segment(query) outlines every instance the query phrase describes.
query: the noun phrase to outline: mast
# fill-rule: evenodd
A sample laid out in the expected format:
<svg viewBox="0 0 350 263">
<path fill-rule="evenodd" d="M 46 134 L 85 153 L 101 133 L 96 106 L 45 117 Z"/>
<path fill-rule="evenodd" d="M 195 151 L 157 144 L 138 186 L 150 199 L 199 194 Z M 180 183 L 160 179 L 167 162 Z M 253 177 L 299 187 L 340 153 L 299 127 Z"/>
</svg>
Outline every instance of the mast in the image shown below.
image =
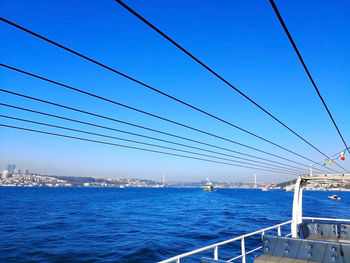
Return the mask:
<svg viewBox="0 0 350 263">
<path fill-rule="evenodd" d="M 254 174 L 254 188 L 257 188 L 257 181 L 256 174 Z"/>
<path fill-rule="evenodd" d="M 312 164 L 310 164 L 310 176 L 312 176 Z"/>
</svg>

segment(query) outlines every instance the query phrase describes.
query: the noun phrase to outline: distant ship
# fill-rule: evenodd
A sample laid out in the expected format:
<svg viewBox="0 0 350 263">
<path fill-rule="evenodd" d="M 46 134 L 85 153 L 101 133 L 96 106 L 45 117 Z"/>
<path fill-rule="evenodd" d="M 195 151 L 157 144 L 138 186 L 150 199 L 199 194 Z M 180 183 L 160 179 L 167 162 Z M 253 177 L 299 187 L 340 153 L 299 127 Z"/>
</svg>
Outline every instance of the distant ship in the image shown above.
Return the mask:
<svg viewBox="0 0 350 263">
<path fill-rule="evenodd" d="M 213 184 L 210 182 L 208 178 L 207 177 L 207 182 L 203 187 L 203 191 L 210 192 L 214 190 Z"/>
</svg>

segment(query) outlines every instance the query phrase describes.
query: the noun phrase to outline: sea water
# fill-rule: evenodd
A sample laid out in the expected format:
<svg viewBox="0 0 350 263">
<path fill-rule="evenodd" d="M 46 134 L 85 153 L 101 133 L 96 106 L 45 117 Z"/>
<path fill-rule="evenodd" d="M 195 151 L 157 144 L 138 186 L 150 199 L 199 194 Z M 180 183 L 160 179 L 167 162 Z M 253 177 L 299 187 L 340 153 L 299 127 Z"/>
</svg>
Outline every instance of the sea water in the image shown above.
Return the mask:
<svg viewBox="0 0 350 263">
<path fill-rule="evenodd" d="M 200 189 L 150 188 L 40 188 L 0 187 L 0 262 L 156 262 L 194 249 L 280 223 L 291 219 L 293 193 L 280 190 L 273 190 L 266 192 L 260 190 L 222 189 L 212 192 L 204 192 Z M 321 191 L 304 192 L 304 216 L 350 218 L 350 192 L 337 193 L 343 200 L 330 200 L 326 197 L 334 193 Z M 219 250 L 219 256 L 227 259 L 240 254 L 240 241 Z M 259 236 L 246 240 L 247 249 L 251 249 L 261 244 Z M 188 259 L 181 262 L 198 262 L 202 255 L 213 256 L 213 250 Z M 284 228 L 281 234 L 287 234 L 290 229 Z"/>
</svg>

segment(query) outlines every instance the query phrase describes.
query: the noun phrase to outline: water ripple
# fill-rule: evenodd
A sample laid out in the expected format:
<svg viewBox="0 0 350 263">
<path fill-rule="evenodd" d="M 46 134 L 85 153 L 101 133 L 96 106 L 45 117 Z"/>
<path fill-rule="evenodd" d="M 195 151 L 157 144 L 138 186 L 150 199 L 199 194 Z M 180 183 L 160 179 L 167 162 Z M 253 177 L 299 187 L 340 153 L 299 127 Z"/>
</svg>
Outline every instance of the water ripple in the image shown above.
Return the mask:
<svg viewBox="0 0 350 263">
<path fill-rule="evenodd" d="M 222 189 L 216 192 L 206 193 L 198 189 L 124 189 L 90 188 L 6 188 L 0 187 L 0 262 L 154 262 L 191 250 L 266 227 L 291 218 L 292 194 L 281 191 L 262 192 L 257 190 L 236 190 Z M 349 213 L 350 193 L 342 193 L 343 199 L 336 204 L 327 198 L 328 192 L 306 192 L 304 210 L 306 216 L 347 217 Z M 219 250 L 221 256 L 228 257 L 233 256 L 232 251 L 239 250 L 239 241 Z M 246 247 L 252 247 L 260 243 L 260 239 L 255 237 L 247 239 Z M 212 255 L 212 250 L 201 255 Z M 194 262 L 192 258 L 183 262 Z M 322 214 L 320 207 L 324 209 Z"/>
</svg>

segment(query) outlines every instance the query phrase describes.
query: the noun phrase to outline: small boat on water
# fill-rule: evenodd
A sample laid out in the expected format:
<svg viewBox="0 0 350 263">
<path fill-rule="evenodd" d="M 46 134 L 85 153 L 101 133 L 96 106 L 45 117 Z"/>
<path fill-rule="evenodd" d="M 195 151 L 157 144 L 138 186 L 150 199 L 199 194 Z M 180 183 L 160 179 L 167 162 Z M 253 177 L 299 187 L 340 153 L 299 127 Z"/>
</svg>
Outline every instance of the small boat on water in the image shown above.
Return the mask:
<svg viewBox="0 0 350 263">
<path fill-rule="evenodd" d="M 330 199 L 333 200 L 341 200 L 341 198 L 335 194 L 327 197 Z"/>
<path fill-rule="evenodd" d="M 203 186 L 203 191 L 210 192 L 214 190 L 213 184 L 208 180 L 210 179 L 207 179 L 207 183 Z"/>
</svg>

